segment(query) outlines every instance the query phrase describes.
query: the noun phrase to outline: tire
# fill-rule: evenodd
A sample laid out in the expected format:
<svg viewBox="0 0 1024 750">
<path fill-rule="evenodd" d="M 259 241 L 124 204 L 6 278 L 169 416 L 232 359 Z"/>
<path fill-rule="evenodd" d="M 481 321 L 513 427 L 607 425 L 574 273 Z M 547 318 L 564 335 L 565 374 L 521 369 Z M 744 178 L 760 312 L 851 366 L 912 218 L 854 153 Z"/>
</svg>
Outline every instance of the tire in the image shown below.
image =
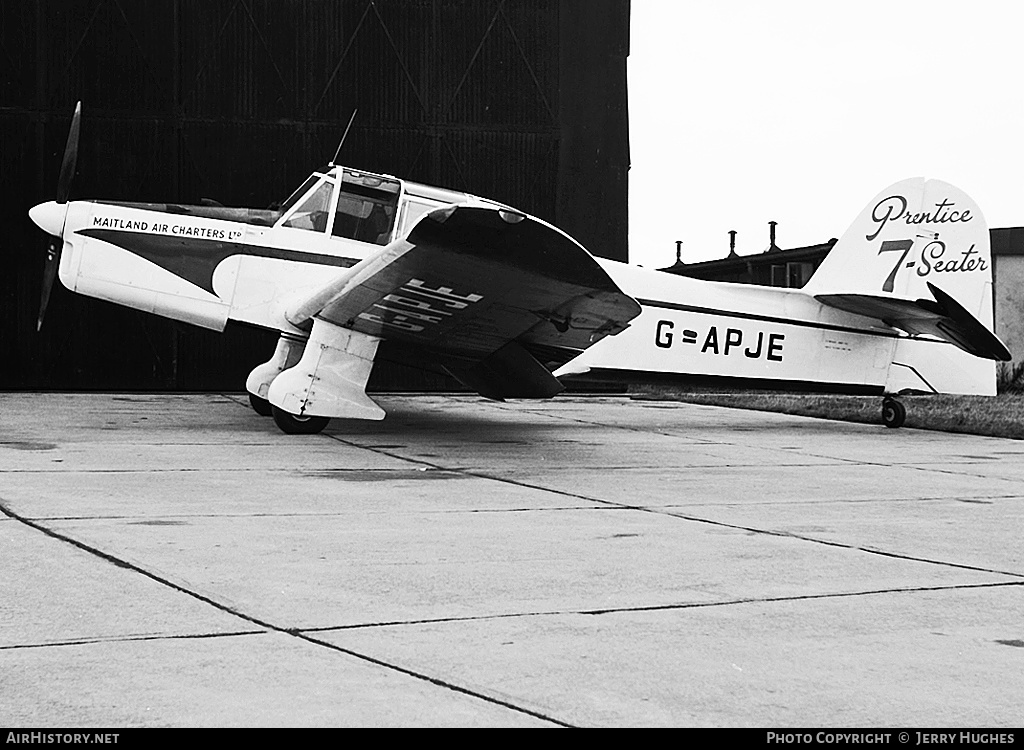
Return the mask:
<svg viewBox="0 0 1024 750">
<path fill-rule="evenodd" d="M 272 412 L 272 407 L 269 401 L 253 394 L 249 392 L 249 398 L 250 404 L 255 412 L 259 415 L 264 417 L 271 416 Z"/>
<path fill-rule="evenodd" d="M 882 409 L 882 421 L 885 426 L 889 428 L 896 428 L 900 427 L 904 424 L 906 417 L 906 410 L 904 405 L 900 402 L 894 399 L 888 397 L 883 400 Z"/>
<path fill-rule="evenodd" d="M 322 431 L 330 421 L 330 417 L 308 416 L 296 416 L 275 406 L 271 406 L 273 419 L 279 428 L 287 434 L 316 434 Z"/>
</svg>

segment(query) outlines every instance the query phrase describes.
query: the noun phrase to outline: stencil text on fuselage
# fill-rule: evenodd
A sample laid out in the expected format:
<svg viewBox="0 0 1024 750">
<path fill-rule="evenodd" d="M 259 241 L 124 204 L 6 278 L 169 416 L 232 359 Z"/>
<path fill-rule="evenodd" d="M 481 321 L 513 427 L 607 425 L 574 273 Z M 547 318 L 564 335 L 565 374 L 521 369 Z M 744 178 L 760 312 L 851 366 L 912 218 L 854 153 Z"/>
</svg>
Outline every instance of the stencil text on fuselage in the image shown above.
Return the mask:
<svg viewBox="0 0 1024 750">
<path fill-rule="evenodd" d="M 783 361 L 784 334 L 760 330 L 747 330 L 735 327 L 721 327 L 713 324 L 705 331 L 698 331 L 676 326 L 674 320 L 658 320 L 655 330 L 654 342 L 657 347 L 665 349 L 693 346 L 702 354 L 728 356 L 741 356 L 752 359 L 762 359 L 779 362 Z"/>
</svg>

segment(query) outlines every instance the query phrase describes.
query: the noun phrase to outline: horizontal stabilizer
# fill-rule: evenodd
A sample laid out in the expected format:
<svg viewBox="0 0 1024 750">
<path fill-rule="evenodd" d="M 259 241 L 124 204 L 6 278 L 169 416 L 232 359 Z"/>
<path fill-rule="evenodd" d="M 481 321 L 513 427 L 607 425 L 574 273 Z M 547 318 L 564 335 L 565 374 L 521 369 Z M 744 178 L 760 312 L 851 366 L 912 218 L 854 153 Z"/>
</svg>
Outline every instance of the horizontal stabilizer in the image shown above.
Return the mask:
<svg viewBox="0 0 1024 750">
<path fill-rule="evenodd" d="M 951 343 L 973 355 L 986 359 L 1001 361 L 1009 361 L 1013 358 L 1002 341 L 981 322 L 958 302 L 929 281 L 927 286 L 935 300 L 898 298 L 900 297 L 850 293 L 842 294 L 817 294 L 814 298 L 825 305 L 856 314 L 877 319 L 892 327 L 902 330 L 911 335 L 931 335 Z"/>
</svg>

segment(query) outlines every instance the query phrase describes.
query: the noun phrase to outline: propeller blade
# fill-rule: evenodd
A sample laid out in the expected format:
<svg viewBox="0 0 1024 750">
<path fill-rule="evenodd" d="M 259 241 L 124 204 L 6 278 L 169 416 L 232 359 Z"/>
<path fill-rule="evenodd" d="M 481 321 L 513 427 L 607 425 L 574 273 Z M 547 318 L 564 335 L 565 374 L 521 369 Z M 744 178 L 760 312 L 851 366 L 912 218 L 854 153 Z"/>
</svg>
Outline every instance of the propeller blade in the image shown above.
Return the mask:
<svg viewBox="0 0 1024 750">
<path fill-rule="evenodd" d="M 67 209 L 63 208 L 64 217 L 59 217 L 60 211 L 55 211 L 56 205 L 50 203 L 37 206 L 30 211 L 30 215 L 37 224 L 52 235 L 47 247 L 47 255 L 43 273 L 40 308 L 37 323 L 37 333 L 41 329 L 54 283 L 58 275 L 61 253 L 63 246 L 63 225 Z M 75 174 L 78 151 L 81 114 L 81 100 L 76 105 L 69 130 L 57 184 L 56 204 L 63 206 L 67 204 L 72 180 Z M 56 230 L 59 223 L 60 229 Z"/>
<path fill-rule="evenodd" d="M 81 102 L 79 101 L 76 106 L 69 131 L 58 181 L 56 202 L 61 204 L 66 203 L 69 195 L 71 182 L 74 176 L 77 158 L 81 113 Z"/>
<path fill-rule="evenodd" d="M 52 288 L 58 272 L 63 242 L 62 238 L 52 237 L 47 249 L 47 256 L 43 273 L 42 287 L 40 308 L 37 323 L 37 333 L 41 330 Z"/>
</svg>

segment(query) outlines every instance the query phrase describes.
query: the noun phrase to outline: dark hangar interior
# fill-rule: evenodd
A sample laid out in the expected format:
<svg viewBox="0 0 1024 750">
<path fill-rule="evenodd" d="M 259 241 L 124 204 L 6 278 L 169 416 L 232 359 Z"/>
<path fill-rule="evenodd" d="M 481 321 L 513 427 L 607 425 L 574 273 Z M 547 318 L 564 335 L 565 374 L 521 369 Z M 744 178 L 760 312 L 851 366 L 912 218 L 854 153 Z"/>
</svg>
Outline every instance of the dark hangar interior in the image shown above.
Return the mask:
<svg viewBox="0 0 1024 750">
<path fill-rule="evenodd" d="M 75 101 L 83 101 L 81 144 L 71 198 L 193 203 L 210 198 L 226 205 L 263 208 L 284 198 L 315 168 L 329 162 L 354 109 L 358 111 L 338 163 L 489 197 L 525 210 L 561 227 L 597 255 L 626 261 L 629 151 L 626 64 L 629 48 L 629 0 L 94 0 L 74 4 L 52 0 L 5 0 L 0 6 L 0 164 L 5 232 L 0 237 L 8 271 L 0 280 L 4 314 L 0 320 L 4 360 L 0 388 L 80 390 L 241 390 L 249 370 L 272 353 L 276 334 L 233 324 L 221 335 L 56 289 L 41 333 L 35 332 L 46 239 L 27 217 L 29 207 L 52 197 Z M 441 377 L 381 362 L 369 384 L 378 389 L 430 389 L 457 385 Z"/>
</svg>

